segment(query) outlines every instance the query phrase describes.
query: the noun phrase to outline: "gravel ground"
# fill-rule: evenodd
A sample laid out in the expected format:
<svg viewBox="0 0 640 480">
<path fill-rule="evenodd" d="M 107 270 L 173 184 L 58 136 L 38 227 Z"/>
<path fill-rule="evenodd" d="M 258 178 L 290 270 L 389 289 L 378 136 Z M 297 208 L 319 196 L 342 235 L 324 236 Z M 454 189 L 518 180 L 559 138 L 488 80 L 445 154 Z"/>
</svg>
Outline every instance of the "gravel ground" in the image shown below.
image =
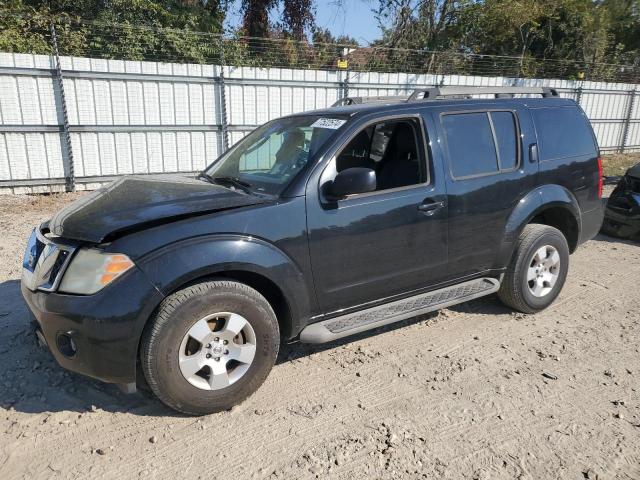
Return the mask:
<svg viewBox="0 0 640 480">
<path fill-rule="evenodd" d="M 142 394 L 126 396 L 111 385 L 101 384 L 61 370 L 47 352 L 38 349 L 27 327 L 28 316 L 19 291 L 20 260 L 30 228 L 74 197 L 64 195 L 45 197 L 0 197 L 0 406 L 0 479 L 37 478 L 206 478 L 227 480 L 241 478 L 308 478 L 585 479 L 640 478 L 640 308 L 640 246 L 600 236 L 580 248 L 572 257 L 571 272 L 562 294 L 552 307 L 534 316 L 513 313 L 491 296 L 346 341 L 318 347 L 286 345 L 268 380 L 254 396 L 229 412 L 198 418 L 179 416 Z"/>
</svg>

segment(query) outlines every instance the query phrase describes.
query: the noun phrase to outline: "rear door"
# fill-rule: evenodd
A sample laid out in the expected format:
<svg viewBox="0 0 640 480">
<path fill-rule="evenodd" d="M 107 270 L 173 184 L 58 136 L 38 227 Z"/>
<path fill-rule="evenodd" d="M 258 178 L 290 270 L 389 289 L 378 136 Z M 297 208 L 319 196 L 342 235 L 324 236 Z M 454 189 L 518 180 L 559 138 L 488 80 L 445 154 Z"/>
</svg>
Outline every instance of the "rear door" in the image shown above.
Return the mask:
<svg viewBox="0 0 640 480">
<path fill-rule="evenodd" d="M 536 141 L 529 112 L 522 106 L 506 100 L 498 104 L 482 105 L 437 108 L 433 113 L 433 120 L 438 130 L 438 147 L 446 161 L 446 184 L 449 212 L 449 273 L 454 279 L 494 268 L 500 246 L 503 241 L 506 223 L 517 202 L 537 184 L 537 164 L 529 161 L 529 146 Z"/>
</svg>

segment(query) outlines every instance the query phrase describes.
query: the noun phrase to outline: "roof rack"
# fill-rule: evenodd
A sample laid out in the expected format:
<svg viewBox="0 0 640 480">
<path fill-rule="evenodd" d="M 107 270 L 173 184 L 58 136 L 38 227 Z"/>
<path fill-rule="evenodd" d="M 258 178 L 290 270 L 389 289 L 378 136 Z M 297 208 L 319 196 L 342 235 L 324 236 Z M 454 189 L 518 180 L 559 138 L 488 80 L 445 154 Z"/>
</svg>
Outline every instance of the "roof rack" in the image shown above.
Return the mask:
<svg viewBox="0 0 640 480">
<path fill-rule="evenodd" d="M 338 100 L 331 106 L 334 107 L 348 105 L 364 104 L 369 103 L 383 103 L 398 102 L 407 101 L 409 98 L 409 96 L 372 96 L 370 97 L 345 97 Z"/>
<path fill-rule="evenodd" d="M 472 95 L 494 95 L 495 98 L 512 98 L 516 95 L 540 95 L 544 98 L 557 97 L 558 93 L 555 89 L 548 87 L 529 87 L 497 86 L 482 87 L 466 86 L 450 86 L 446 87 L 434 87 L 418 89 L 413 92 L 410 96 L 390 96 L 368 97 L 348 97 L 342 98 L 335 102 L 332 107 L 361 104 L 427 101 L 441 100 L 447 97 L 462 98 L 472 98 Z"/>
<path fill-rule="evenodd" d="M 415 90 L 406 101 L 409 102 L 424 100 L 434 100 L 445 97 L 470 97 L 471 95 L 484 94 L 494 95 L 497 98 L 511 98 L 515 95 L 541 95 L 545 98 L 558 96 L 557 90 L 549 87 L 530 87 L 498 86 L 479 87 L 469 86 L 449 86 L 445 87 L 434 87 Z"/>
</svg>

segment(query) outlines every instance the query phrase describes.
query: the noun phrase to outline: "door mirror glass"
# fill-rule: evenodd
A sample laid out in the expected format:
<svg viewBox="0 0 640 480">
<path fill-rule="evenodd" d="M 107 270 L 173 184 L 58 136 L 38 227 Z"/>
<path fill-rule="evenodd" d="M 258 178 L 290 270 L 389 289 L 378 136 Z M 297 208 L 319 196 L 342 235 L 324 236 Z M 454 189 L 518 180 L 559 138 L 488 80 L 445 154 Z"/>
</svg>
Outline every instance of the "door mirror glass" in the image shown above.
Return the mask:
<svg viewBox="0 0 640 480">
<path fill-rule="evenodd" d="M 376 174 L 373 169 L 361 167 L 352 167 L 344 170 L 337 174 L 333 181 L 326 183 L 325 192 L 330 198 L 335 199 L 343 198 L 349 195 L 365 193 L 375 191 L 377 185 L 376 178 Z"/>
</svg>

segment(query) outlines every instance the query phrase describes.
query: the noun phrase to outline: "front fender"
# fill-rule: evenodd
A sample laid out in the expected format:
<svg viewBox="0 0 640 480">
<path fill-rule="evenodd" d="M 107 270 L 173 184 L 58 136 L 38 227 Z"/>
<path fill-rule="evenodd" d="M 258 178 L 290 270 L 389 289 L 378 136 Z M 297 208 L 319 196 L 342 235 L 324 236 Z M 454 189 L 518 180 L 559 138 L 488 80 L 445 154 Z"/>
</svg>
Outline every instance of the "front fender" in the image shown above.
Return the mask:
<svg viewBox="0 0 640 480">
<path fill-rule="evenodd" d="M 138 262 L 138 266 L 147 276 L 157 289 L 165 295 L 169 295 L 183 285 L 199 278 L 229 271 L 249 272 L 263 276 L 279 287 L 289 305 L 294 331 L 301 321 L 309 316 L 310 295 L 305 286 L 306 282 L 303 275 L 292 259 L 274 245 L 259 238 L 242 235 L 216 235 L 190 238 L 168 245 L 141 258 Z"/>
<path fill-rule="evenodd" d="M 528 193 L 519 200 L 507 220 L 500 250 L 495 267 L 499 269 L 507 266 L 510 262 L 517 239 L 524 228 L 534 217 L 548 208 L 559 207 L 567 210 L 575 217 L 579 231 L 581 227 L 581 217 L 579 205 L 574 195 L 568 190 L 560 185 L 551 184 L 538 187 Z"/>
</svg>

